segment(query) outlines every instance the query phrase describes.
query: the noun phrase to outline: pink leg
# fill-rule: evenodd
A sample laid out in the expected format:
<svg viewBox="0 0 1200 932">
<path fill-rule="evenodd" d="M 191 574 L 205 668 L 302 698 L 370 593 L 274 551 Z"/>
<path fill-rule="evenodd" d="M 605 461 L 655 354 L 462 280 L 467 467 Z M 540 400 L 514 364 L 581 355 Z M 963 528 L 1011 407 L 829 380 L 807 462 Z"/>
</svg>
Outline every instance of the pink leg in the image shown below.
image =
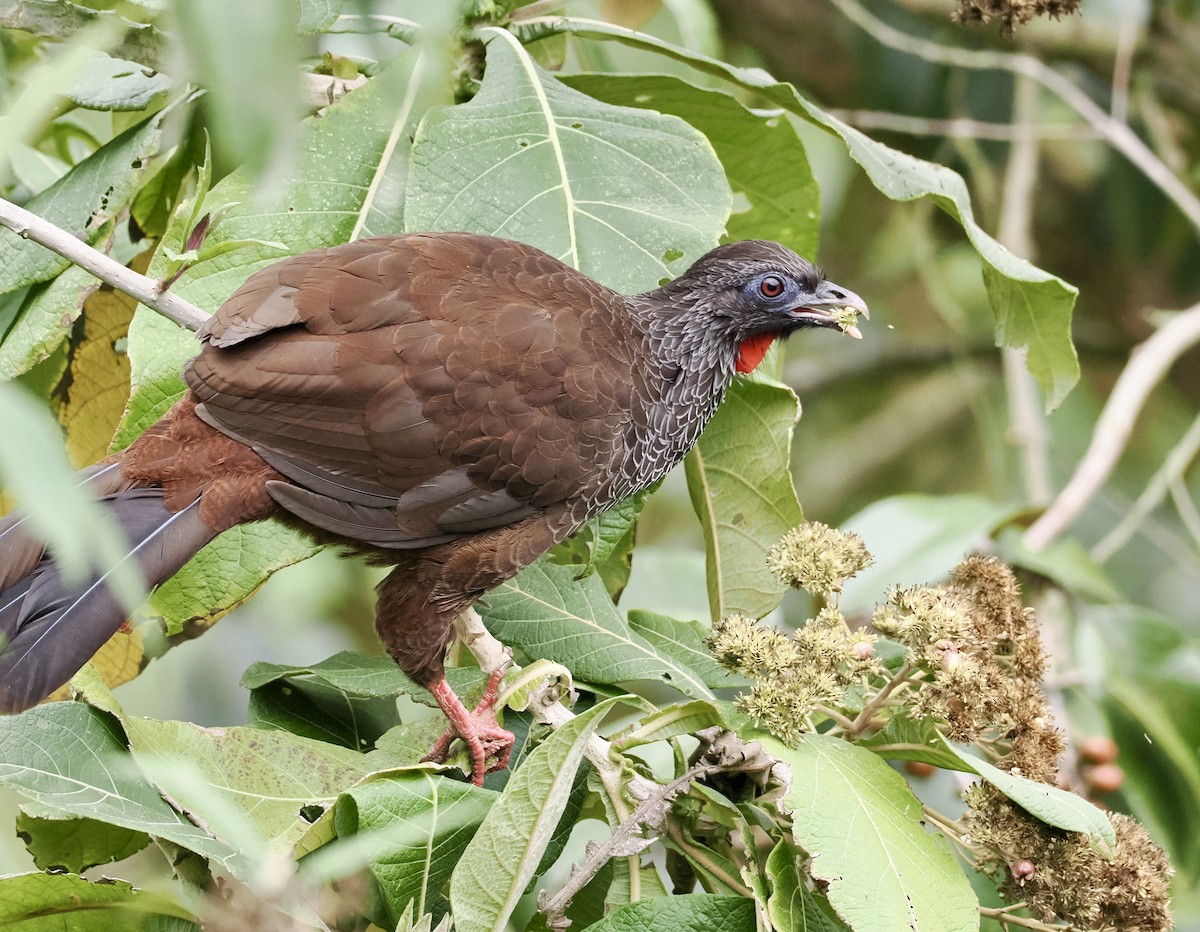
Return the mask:
<svg viewBox="0 0 1200 932">
<path fill-rule="evenodd" d="M 450 726 L 423 760 L 443 763 L 448 757 L 451 743 L 457 738 L 466 743 L 472 763 L 472 781 L 477 785 L 482 785 L 486 773 L 503 769 L 507 766 L 515 739 L 513 734 L 499 726 L 494 709 L 505 670 L 501 668 L 492 674 L 481 700 L 473 711 L 468 711 L 442 676 L 427 687 L 450 722 Z M 496 756 L 496 763 L 488 769 L 486 763 L 488 756 Z"/>
</svg>

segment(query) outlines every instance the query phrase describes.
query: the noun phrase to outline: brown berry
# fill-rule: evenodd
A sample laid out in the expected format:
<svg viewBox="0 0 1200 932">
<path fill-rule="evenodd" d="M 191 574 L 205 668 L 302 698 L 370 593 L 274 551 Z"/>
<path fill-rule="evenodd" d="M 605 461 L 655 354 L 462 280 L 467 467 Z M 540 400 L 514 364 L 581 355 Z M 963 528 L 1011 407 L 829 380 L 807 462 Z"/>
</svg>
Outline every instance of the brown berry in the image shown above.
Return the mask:
<svg viewBox="0 0 1200 932">
<path fill-rule="evenodd" d="M 1030 859 L 1019 859 L 1011 865 L 1011 872 L 1014 879 L 1021 885 L 1034 876 L 1035 872 L 1035 865 Z"/>
<path fill-rule="evenodd" d="M 922 779 L 928 778 L 932 776 L 936 769 L 933 765 L 923 761 L 915 761 L 911 760 L 905 762 L 904 766 L 905 770 L 910 776 Z"/>
<path fill-rule="evenodd" d="M 1117 758 L 1119 750 L 1117 743 L 1110 737 L 1102 735 L 1090 735 L 1079 744 L 1079 754 L 1085 761 L 1095 764 L 1109 764 Z"/>
<path fill-rule="evenodd" d="M 1098 765 L 1087 770 L 1085 774 L 1085 781 L 1089 790 L 1096 793 L 1113 793 L 1120 789 L 1123 784 L 1125 777 L 1123 769 L 1114 763 L 1107 763 Z"/>
</svg>

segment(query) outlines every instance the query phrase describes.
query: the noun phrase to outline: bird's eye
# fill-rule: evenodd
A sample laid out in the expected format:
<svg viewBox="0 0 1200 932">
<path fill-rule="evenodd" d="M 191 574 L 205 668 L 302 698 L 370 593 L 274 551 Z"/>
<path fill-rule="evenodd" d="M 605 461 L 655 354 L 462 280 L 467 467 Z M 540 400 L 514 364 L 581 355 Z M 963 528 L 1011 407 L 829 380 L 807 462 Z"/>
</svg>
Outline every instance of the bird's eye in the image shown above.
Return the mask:
<svg viewBox="0 0 1200 932">
<path fill-rule="evenodd" d="M 766 276 L 761 281 L 759 285 L 759 291 L 764 297 L 771 298 L 778 297 L 784 290 L 784 284 L 782 280 L 775 276 Z"/>
</svg>

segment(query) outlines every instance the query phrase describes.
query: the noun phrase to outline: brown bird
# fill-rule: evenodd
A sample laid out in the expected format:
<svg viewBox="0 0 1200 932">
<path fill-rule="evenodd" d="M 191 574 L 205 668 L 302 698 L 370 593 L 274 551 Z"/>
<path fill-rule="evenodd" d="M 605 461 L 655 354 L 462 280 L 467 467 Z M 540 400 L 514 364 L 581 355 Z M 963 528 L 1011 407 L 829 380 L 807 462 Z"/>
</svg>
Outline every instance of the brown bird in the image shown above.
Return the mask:
<svg viewBox="0 0 1200 932">
<path fill-rule="evenodd" d="M 184 370 L 188 393 L 136 442 L 91 470 L 87 480 L 115 514 L 150 586 L 164 582 L 215 536 L 237 524 L 275 517 L 396 566 L 379 586 L 376 627 L 386 649 L 408 676 L 431 691 L 451 725 L 430 756 L 442 760 L 455 737 L 467 743 L 478 784 L 492 755 L 505 767 L 514 738 L 495 719 L 496 676 L 478 707 L 470 713 L 444 680 L 443 655 L 456 616 L 599 513 L 657 481 L 691 449 L 737 373 L 753 370 L 773 341 L 807 327 L 839 328 L 858 336 L 836 309 L 868 310 L 859 296 L 825 279 L 811 264 L 780 244 L 755 240 L 719 246 L 698 260 L 682 277 L 644 295 L 617 294 L 534 247 L 477 234 L 431 233 L 371 238 L 282 260 L 254 274 L 198 332 L 203 348 Z M 68 588 L 40 542 L 29 536 L 19 515 L 0 525 L 0 710 L 18 712 L 41 700 L 75 673 L 122 623 L 123 612 L 101 577 Z"/>
</svg>

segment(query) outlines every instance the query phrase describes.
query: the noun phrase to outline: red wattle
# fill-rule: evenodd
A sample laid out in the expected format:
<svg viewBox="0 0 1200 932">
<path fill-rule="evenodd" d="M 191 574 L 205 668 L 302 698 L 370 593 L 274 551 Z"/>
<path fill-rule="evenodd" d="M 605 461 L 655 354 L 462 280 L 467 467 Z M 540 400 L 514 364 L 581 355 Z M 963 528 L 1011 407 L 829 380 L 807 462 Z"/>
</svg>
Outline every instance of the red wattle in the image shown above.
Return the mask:
<svg viewBox="0 0 1200 932">
<path fill-rule="evenodd" d="M 739 345 L 735 366 L 737 373 L 748 373 L 752 371 L 759 365 L 776 338 L 776 334 L 766 333 L 744 339 Z"/>
</svg>

